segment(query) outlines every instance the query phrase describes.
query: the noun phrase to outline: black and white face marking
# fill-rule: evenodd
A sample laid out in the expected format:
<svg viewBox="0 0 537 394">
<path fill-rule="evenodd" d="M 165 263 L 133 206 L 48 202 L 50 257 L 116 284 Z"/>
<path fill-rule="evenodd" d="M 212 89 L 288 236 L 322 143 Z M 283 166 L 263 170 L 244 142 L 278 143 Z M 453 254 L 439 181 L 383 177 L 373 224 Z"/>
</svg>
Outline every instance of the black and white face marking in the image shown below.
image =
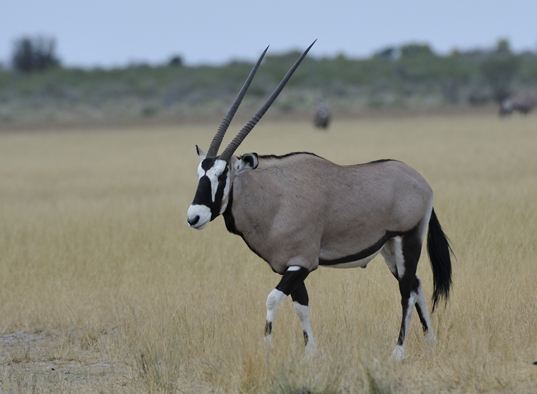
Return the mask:
<svg viewBox="0 0 537 394">
<path fill-rule="evenodd" d="M 207 158 L 204 151 L 196 147 L 201 161 L 197 171 L 199 180 L 198 187 L 193 201 L 187 212 L 187 221 L 190 227 L 201 230 L 211 221 L 224 212 L 228 206 L 231 187 L 234 178 L 244 172 L 257 168 L 259 162 L 257 153 L 247 153 L 239 158 L 232 156 L 228 162 L 218 158 Z"/>
<path fill-rule="evenodd" d="M 187 220 L 189 225 L 193 228 L 201 230 L 212 220 L 225 211 L 227 205 L 230 186 L 229 177 L 229 167 L 226 161 L 215 158 L 204 158 L 201 154 L 202 160 L 197 170 L 199 181 L 198 187 L 193 201 L 187 212 Z"/>
</svg>

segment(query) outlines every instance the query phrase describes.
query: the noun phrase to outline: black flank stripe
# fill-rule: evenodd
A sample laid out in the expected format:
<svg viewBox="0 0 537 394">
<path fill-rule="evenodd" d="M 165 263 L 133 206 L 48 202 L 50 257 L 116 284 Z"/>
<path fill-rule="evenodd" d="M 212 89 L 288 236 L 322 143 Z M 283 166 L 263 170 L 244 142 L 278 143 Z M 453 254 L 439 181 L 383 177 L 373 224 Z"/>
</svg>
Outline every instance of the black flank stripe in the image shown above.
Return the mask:
<svg viewBox="0 0 537 394">
<path fill-rule="evenodd" d="M 360 260 L 370 256 L 382 248 L 382 247 L 389 239 L 401 234 L 398 232 L 386 231 L 385 235 L 372 245 L 365 249 L 355 254 L 339 258 L 332 260 L 327 260 L 319 259 L 319 265 L 334 265 L 352 262 Z"/>
<path fill-rule="evenodd" d="M 205 175 L 200 178 L 198 186 L 196 193 L 194 197 L 193 204 L 200 205 L 204 205 L 210 207 L 212 203 L 211 198 L 211 184 L 209 178 Z"/>
<path fill-rule="evenodd" d="M 357 261 L 366 258 L 370 256 L 381 249 L 386 242 L 390 239 L 394 237 L 399 236 L 410 233 L 415 230 L 417 226 L 410 230 L 402 232 L 390 231 L 386 231 L 384 236 L 383 236 L 376 242 L 372 245 L 365 249 L 355 254 L 350 255 L 335 259 L 331 260 L 327 260 L 319 259 L 319 264 L 327 266 L 348 263 Z"/>
</svg>

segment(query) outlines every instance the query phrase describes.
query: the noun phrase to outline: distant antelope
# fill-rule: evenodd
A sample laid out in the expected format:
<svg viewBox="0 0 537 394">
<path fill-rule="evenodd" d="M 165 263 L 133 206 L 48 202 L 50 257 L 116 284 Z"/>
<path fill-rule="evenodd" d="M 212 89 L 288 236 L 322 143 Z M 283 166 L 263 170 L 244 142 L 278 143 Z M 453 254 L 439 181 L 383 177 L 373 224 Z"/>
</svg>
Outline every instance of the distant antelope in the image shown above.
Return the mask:
<svg viewBox="0 0 537 394">
<path fill-rule="evenodd" d="M 207 152 L 195 146 L 201 161 L 197 170 L 199 182 L 193 201 L 187 212 L 187 221 L 192 228 L 201 229 L 222 213 L 228 231 L 241 236 L 251 250 L 267 262 L 275 273 L 282 275 L 281 281 L 268 295 L 266 309 L 265 341 L 271 343 L 273 324 L 277 308 L 287 295 L 291 295 L 296 313 L 301 323 L 304 336 L 306 354 L 315 348 L 309 317 L 308 295 L 304 282 L 309 273 L 317 269 L 319 265 L 339 268 L 364 267 L 379 253 L 383 256 L 390 270 L 399 283 L 402 307 L 402 320 L 396 347 L 391 357 L 404 359 L 404 348 L 412 312 L 415 306 L 428 340 L 435 339 L 420 279 L 415 275 L 423 241 L 428 227 L 428 249 L 434 277 L 433 309 L 440 298 L 448 299 L 451 286 L 450 247 L 434 212 L 432 190 L 423 177 L 410 167 L 398 161 L 384 160 L 349 166 L 340 166 L 311 153 L 296 152 L 280 156 L 259 156 L 255 153 L 248 153 L 239 157 L 233 156 L 234 152 L 272 104 L 313 44 L 298 59 L 257 114 L 242 129 L 221 154 L 217 153 L 225 133 L 253 78 L 268 48 L 263 53 L 255 65 L 236 99 L 220 126 Z"/>
<path fill-rule="evenodd" d="M 317 100 L 315 107 L 314 118 L 313 120 L 316 127 L 322 129 L 327 129 L 329 125 L 331 116 L 330 110 L 328 104 L 323 100 Z"/>
<path fill-rule="evenodd" d="M 522 95 L 504 99 L 500 104 L 499 114 L 502 116 L 510 115 L 514 112 L 518 112 L 525 115 L 532 111 L 537 104 L 537 98 L 533 97 L 529 95 Z"/>
</svg>

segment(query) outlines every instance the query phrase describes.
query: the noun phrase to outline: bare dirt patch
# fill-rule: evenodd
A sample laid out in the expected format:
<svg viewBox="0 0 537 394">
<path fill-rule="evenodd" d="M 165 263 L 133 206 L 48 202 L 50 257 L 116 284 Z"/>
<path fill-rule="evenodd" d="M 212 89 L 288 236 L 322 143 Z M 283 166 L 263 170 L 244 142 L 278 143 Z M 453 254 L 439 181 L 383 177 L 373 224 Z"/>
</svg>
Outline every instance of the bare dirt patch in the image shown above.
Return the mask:
<svg viewBox="0 0 537 394">
<path fill-rule="evenodd" d="M 77 351 L 77 356 L 73 357 L 73 352 L 66 348 L 66 338 L 60 333 L 45 332 L 37 333 L 30 333 L 20 332 L 0 335 L 0 363 L 3 367 L 0 371 L 0 392 L 35 392 L 36 388 L 44 392 L 48 390 L 55 392 L 70 391 L 74 389 L 78 392 L 113 391 L 124 391 L 129 387 L 136 385 L 136 381 L 132 378 L 131 369 L 126 363 L 114 361 L 94 349 L 87 349 L 87 351 Z M 99 356 L 103 359 L 98 360 Z"/>
</svg>

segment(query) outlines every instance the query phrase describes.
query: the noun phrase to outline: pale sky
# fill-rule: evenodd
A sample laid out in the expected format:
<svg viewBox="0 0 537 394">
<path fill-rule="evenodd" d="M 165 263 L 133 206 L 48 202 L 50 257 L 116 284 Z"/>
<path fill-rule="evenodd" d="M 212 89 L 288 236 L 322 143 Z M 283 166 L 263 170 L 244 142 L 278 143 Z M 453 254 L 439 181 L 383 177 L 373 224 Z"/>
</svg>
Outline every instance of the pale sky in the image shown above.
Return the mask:
<svg viewBox="0 0 537 394">
<path fill-rule="evenodd" d="M 443 0 L 380 0 L 376 1 L 340 0 L 273 0 L 267 1 L 245 0 L 154 0 L 150 1 L 132 0 L 0 0 L 0 62 L 5 64 L 10 61 L 13 41 L 22 36 L 46 35 L 57 40 L 57 53 L 64 66 L 111 67 L 143 62 L 152 64 L 165 63 L 173 55 L 180 55 L 187 65 L 208 64 L 222 64 L 232 60 L 255 60 L 266 46 L 270 45 L 269 53 L 278 54 L 292 49 L 303 50 L 314 40 L 318 40 L 310 54 L 317 57 L 343 54 L 350 57 L 368 57 L 374 52 L 387 46 L 412 42 L 427 43 L 438 53 L 447 53 L 454 48 L 463 50 L 494 47 L 498 39 L 505 38 L 509 40 L 513 49 L 537 51 L 537 0 Z"/>
</svg>

